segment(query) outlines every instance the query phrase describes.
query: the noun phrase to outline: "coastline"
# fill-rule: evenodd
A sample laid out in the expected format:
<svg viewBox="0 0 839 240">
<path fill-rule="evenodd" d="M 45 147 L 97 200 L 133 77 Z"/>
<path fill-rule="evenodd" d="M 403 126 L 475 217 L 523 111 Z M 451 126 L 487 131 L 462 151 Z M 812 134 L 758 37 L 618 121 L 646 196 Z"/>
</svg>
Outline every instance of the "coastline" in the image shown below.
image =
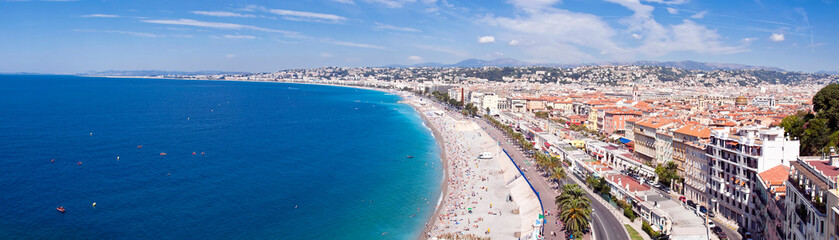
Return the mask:
<svg viewBox="0 0 839 240">
<path fill-rule="evenodd" d="M 442 165 L 441 165 L 444 170 L 444 177 L 441 183 L 441 192 L 438 204 L 436 205 L 435 210 L 425 225 L 422 232 L 417 237 L 417 239 L 426 239 L 429 237 L 425 234 L 429 233 L 434 224 L 439 216 L 443 206 L 447 204 L 445 196 L 449 193 L 448 184 L 450 177 L 445 145 L 438 128 L 422 113 L 418 107 L 413 104 L 405 103 L 413 108 L 420 116 L 427 127 L 431 130 L 437 144 L 440 149 L 440 158 Z M 403 100 L 406 99 L 406 95 L 398 94 Z"/>
<path fill-rule="evenodd" d="M 416 239 L 426 239 L 437 221 L 436 220 L 440 215 L 443 208 L 447 203 L 446 196 L 449 192 L 448 183 L 451 179 L 447 156 L 443 136 L 437 127 L 421 112 L 419 107 L 407 100 L 409 95 L 407 94 L 392 90 L 360 86 L 317 83 L 285 82 L 279 81 L 275 82 L 263 81 L 220 80 L 200 79 L 189 79 L 167 78 L 154 77 L 132 76 L 79 76 L 82 77 L 119 78 L 159 79 L 164 80 L 208 81 L 246 82 L 284 83 L 295 84 L 340 87 L 351 88 L 374 91 L 396 95 L 400 97 L 400 103 L 411 106 L 423 121 L 423 122 L 431 131 L 436 143 L 440 150 L 440 160 L 444 176 L 440 184 L 440 193 L 438 201 L 434 211 L 425 224 L 422 231 L 417 235 Z M 419 98 L 419 96 L 410 94 L 411 97 Z"/>
</svg>

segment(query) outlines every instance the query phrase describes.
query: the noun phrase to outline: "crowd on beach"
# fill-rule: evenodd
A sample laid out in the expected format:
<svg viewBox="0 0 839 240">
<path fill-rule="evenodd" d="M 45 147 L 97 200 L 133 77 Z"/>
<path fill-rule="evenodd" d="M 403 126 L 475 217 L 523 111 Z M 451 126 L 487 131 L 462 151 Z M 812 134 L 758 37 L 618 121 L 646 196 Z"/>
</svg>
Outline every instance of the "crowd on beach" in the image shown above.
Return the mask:
<svg viewBox="0 0 839 240">
<path fill-rule="evenodd" d="M 420 114 L 426 114 L 426 118 L 440 134 L 439 139 L 443 145 L 446 164 L 449 174 L 445 186 L 448 190 L 445 194 L 439 214 L 432 221 L 433 225 L 429 227 L 426 236 L 430 238 L 450 236 L 454 234 L 458 236 L 489 237 L 493 230 L 489 226 L 497 226 L 498 218 L 493 224 L 487 223 L 487 218 L 498 217 L 511 213 L 503 210 L 511 210 L 513 204 L 505 201 L 506 193 L 498 194 L 499 189 L 504 190 L 499 167 L 488 167 L 493 159 L 481 159 L 477 156 L 483 151 L 482 144 L 488 144 L 487 135 L 481 133 L 480 128 L 471 121 L 460 121 L 449 114 L 438 115 L 432 113 L 430 108 L 420 109 Z"/>
</svg>

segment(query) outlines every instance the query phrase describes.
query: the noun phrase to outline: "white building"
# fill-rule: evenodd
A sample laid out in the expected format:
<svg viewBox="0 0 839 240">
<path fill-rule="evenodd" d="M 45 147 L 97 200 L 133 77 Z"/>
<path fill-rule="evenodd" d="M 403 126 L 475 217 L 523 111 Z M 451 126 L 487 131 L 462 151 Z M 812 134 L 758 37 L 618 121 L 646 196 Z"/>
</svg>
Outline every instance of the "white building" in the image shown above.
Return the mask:
<svg viewBox="0 0 839 240">
<path fill-rule="evenodd" d="M 757 174 L 779 165 L 789 166 L 790 162 L 798 158 L 800 141 L 793 141 L 785 138 L 783 128 L 777 127 L 771 128 L 743 127 L 739 129 L 713 130 L 710 137 L 710 143 L 706 145 L 706 149 L 711 170 L 711 174 L 708 196 L 711 200 L 711 208 L 719 216 L 736 221 L 742 227 L 748 229 L 754 224 L 756 212 L 751 190 L 756 189 Z"/>
</svg>

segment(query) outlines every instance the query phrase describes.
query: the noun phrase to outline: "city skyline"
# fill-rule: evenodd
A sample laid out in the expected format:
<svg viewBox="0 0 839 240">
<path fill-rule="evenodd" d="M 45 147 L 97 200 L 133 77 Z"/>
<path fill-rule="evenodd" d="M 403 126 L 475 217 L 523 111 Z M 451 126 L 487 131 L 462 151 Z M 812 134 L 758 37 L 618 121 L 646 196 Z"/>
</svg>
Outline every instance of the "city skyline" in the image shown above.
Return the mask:
<svg viewBox="0 0 839 240">
<path fill-rule="evenodd" d="M 832 24 L 839 21 L 832 13 L 838 6 L 831 1 L 808 1 L 784 2 L 742 1 L 733 3 L 721 1 L 649 0 L 562 1 L 556 0 L 517 0 L 474 3 L 469 1 L 439 0 L 327 0 L 280 2 L 256 1 L 217 2 L 187 2 L 145 1 L 141 4 L 130 2 L 69 1 L 0 1 L 0 19 L 7 24 L 0 25 L 5 37 L 0 38 L 3 48 L 0 72 L 77 73 L 91 71 L 149 69 L 191 71 L 208 70 L 262 72 L 294 68 L 379 66 L 430 62 L 453 63 L 470 58 L 486 59 L 513 58 L 528 62 L 569 64 L 614 61 L 679 61 L 686 60 L 779 67 L 791 71 L 839 71 L 839 60 L 830 57 L 839 53 L 839 47 L 833 45 L 839 32 Z"/>
</svg>

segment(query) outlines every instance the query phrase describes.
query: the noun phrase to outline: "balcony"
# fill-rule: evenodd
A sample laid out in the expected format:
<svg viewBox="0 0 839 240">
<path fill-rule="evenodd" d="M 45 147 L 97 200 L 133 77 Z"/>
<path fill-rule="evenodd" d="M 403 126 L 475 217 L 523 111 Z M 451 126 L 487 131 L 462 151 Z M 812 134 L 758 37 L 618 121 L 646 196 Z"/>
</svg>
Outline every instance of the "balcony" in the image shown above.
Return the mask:
<svg viewBox="0 0 839 240">
<path fill-rule="evenodd" d="M 792 186 L 803 199 L 807 199 L 809 201 L 805 201 L 809 204 L 810 208 L 815 209 L 822 217 L 826 216 L 826 203 L 818 196 L 810 198 L 810 190 L 807 189 L 802 185 L 798 183 L 798 179 L 790 178 L 787 182 Z"/>
</svg>

